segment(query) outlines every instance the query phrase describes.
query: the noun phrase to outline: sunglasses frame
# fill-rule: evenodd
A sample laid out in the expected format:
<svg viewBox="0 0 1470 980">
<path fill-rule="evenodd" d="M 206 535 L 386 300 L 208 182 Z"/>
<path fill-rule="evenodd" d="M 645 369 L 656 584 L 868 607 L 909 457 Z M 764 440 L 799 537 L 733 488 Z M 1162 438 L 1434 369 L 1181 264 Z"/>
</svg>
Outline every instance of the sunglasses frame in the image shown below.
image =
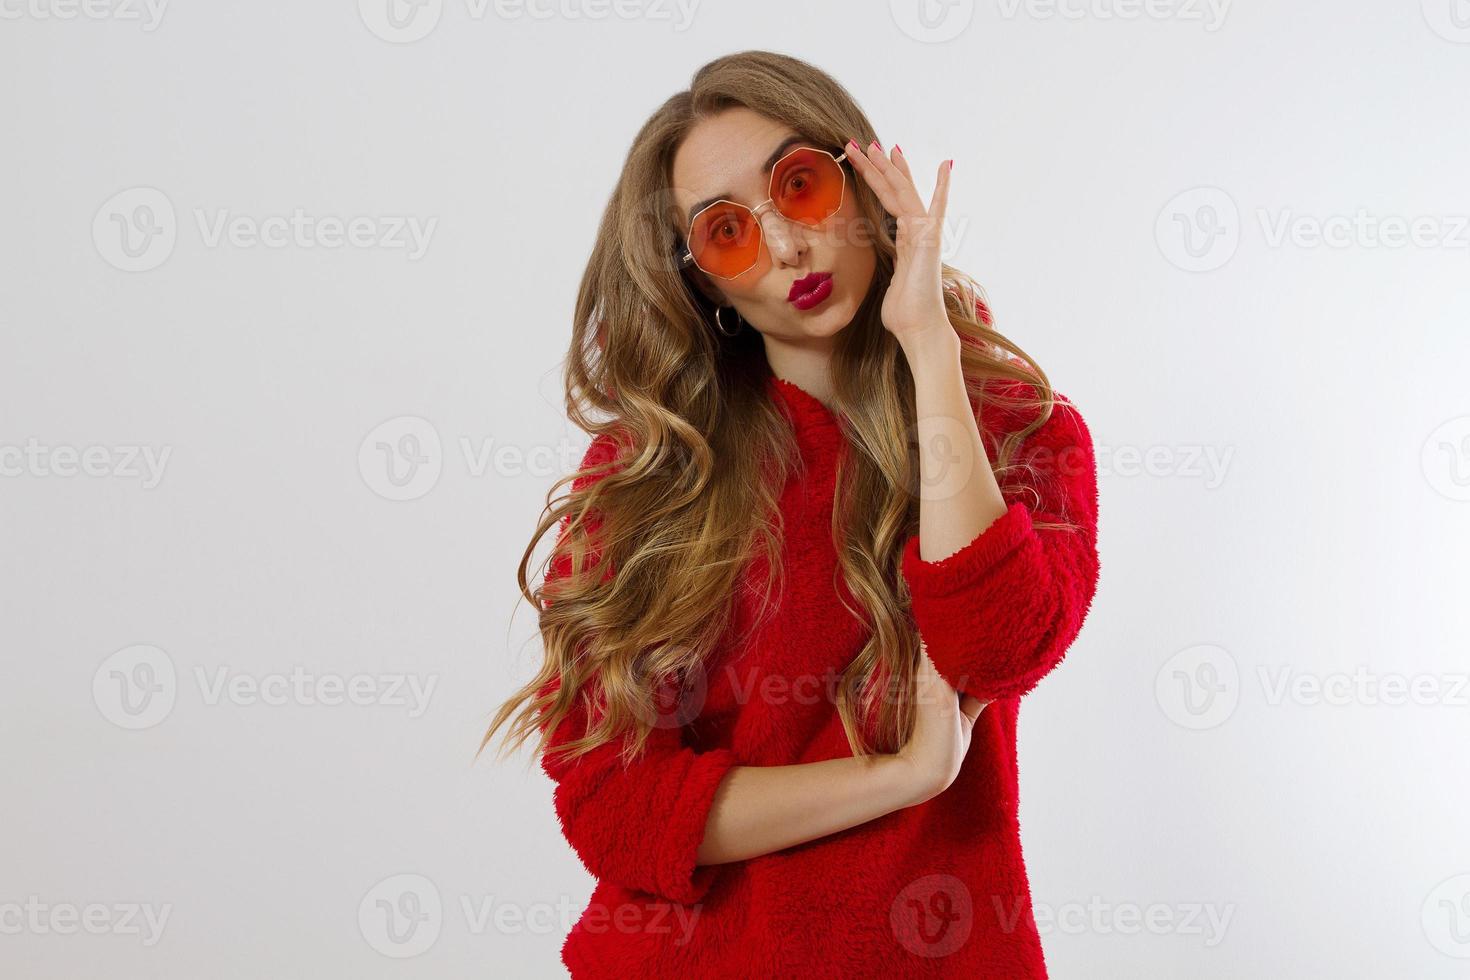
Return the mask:
<svg viewBox="0 0 1470 980">
<path fill-rule="evenodd" d="M 755 228 L 758 239 L 756 249 L 757 257 L 765 236 L 760 220 L 760 212 L 768 206 L 783 216 L 787 217 L 774 206 L 774 194 L 770 193 L 766 200 L 752 208 L 727 199 L 713 201 L 691 217 L 685 236 L 686 244 L 692 235 L 695 224 L 704 212 L 720 204 L 725 204 L 747 210 L 755 220 Z M 810 145 L 800 145 L 794 147 L 780 158 L 772 167 L 768 192 L 772 191 L 775 179 L 782 162 L 794 154 L 805 151 L 822 153 L 837 163 L 842 182 L 836 210 L 840 209 L 845 200 L 846 182 L 846 171 L 841 165 L 848 155 L 847 150 L 836 156 L 829 150 Z M 677 263 L 681 270 L 692 265 L 705 274 L 719 279 L 728 280 L 736 278 L 753 268 L 758 261 L 758 257 L 749 266 L 737 273 L 727 276 L 719 276 L 699 266 L 687 245 Z"/>
</svg>

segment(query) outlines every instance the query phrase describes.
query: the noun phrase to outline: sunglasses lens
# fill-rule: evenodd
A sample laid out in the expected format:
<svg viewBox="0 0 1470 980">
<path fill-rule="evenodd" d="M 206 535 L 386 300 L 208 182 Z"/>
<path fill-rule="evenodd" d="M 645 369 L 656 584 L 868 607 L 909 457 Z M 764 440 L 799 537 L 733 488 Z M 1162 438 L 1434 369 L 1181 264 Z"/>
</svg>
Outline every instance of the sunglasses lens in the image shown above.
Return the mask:
<svg viewBox="0 0 1470 980">
<path fill-rule="evenodd" d="M 748 208 L 727 202 L 718 202 L 697 214 L 689 235 L 689 249 L 699 267 L 709 274 L 722 277 L 733 277 L 749 269 L 755 262 L 759 252 L 760 240 L 757 222 Z"/>
<path fill-rule="evenodd" d="M 810 225 L 816 225 L 829 217 L 841 207 L 845 178 L 840 164 L 828 154 L 812 149 L 798 149 L 781 160 L 773 174 L 772 194 L 775 207 L 788 219 Z"/>
</svg>

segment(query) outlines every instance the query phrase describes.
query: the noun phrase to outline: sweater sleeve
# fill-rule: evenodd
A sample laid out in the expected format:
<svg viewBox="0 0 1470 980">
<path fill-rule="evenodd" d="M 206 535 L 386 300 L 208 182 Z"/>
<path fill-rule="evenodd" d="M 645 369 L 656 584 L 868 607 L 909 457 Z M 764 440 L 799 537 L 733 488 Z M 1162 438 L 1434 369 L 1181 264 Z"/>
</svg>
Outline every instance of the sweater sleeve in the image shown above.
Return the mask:
<svg viewBox="0 0 1470 980">
<path fill-rule="evenodd" d="M 1025 696 L 1059 663 L 1080 630 L 1095 593 L 1099 570 L 1096 536 L 1098 497 L 1094 450 L 1087 426 L 1073 404 L 1058 392 L 1051 416 L 1021 447 L 1018 458 L 1031 461 L 1038 472 L 1030 482 L 1038 497 L 1021 500 L 1019 492 L 1006 492 L 1009 508 L 959 551 L 935 561 L 921 560 L 917 533 L 905 545 L 901 568 L 910 590 L 912 615 L 937 671 L 956 688 L 984 700 Z M 1079 530 L 1037 529 L 1034 523 L 1068 521 Z"/>
<path fill-rule="evenodd" d="M 654 726 L 640 755 L 626 766 L 620 756 L 624 742 L 614 739 L 571 761 L 542 754 L 542 768 L 554 782 L 554 807 L 563 835 L 593 877 L 674 902 L 690 904 L 701 901 L 720 871 L 719 865 L 695 865 L 715 793 L 726 773 L 739 762 L 727 748 L 698 752 L 684 745 L 684 728 Z M 584 735 L 590 720 L 586 691 L 579 693 L 573 709 L 547 740 L 549 748 Z M 614 447 L 600 436 L 589 449 L 584 463 L 609 459 Z M 570 572 L 570 557 L 561 553 L 548 569 L 547 582 Z M 589 513 L 588 531 L 595 530 L 597 519 Z M 554 691 L 560 680 L 553 680 L 546 689 Z"/>
</svg>

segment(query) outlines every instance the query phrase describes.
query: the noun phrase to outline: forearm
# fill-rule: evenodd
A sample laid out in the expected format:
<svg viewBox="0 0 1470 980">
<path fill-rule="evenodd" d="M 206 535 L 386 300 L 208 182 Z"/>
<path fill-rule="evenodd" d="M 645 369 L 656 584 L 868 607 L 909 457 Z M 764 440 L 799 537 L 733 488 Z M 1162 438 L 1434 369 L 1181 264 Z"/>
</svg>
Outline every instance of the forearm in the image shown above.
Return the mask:
<svg viewBox="0 0 1470 980">
<path fill-rule="evenodd" d="M 987 455 L 967 393 L 959 357 L 961 340 L 948 323 L 904 341 L 903 348 L 915 382 L 917 431 L 920 459 L 920 558 L 933 562 L 961 550 L 1008 509 Z"/>
<path fill-rule="evenodd" d="M 756 857 L 841 831 L 926 799 L 912 765 L 894 754 L 877 754 L 863 758 L 847 757 L 812 763 L 777 766 L 737 766 L 729 771 L 715 796 L 697 859 L 699 864 L 719 864 Z"/>
</svg>

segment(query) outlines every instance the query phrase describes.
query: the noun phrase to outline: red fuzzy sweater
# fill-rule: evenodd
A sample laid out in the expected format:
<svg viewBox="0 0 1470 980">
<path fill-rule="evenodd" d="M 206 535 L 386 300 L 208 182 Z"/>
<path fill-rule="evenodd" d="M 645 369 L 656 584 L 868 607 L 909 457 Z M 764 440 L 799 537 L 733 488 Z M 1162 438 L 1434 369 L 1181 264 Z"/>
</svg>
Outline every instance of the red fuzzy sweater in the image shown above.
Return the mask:
<svg viewBox="0 0 1470 980">
<path fill-rule="evenodd" d="M 932 563 L 919 559 L 917 534 L 906 545 L 901 567 L 912 596 L 911 614 L 938 671 L 959 689 L 993 701 L 979 716 L 961 773 L 947 790 L 928 801 L 825 837 L 741 862 L 695 866 L 715 790 L 731 767 L 807 763 L 852 755 L 831 697 L 831 682 L 864 644 L 865 627 L 842 606 L 834 579 L 838 562 L 829 531 L 837 458 L 846 445 L 834 414 L 812 394 L 772 376 L 766 390 L 791 418 L 805 467 L 784 489 L 786 591 L 779 612 L 741 651 L 726 649 L 709 668 L 702 712 L 685 726 L 654 728 L 645 754 L 625 769 L 612 743 L 569 763 L 543 757 L 563 834 L 598 882 L 588 905 L 562 945 L 562 959 L 574 978 L 918 977 L 1037 979 L 1047 976 L 1018 832 L 1016 730 L 1020 699 L 1058 664 L 1084 622 L 1098 579 L 1096 470 L 1090 434 L 1076 409 L 1060 395 L 1049 420 L 1023 444 L 1020 457 L 1038 469 L 1028 491 L 1007 492 L 1009 509 L 960 551 Z M 1010 430 L 1021 420 L 987 404 L 980 420 L 982 434 Z M 585 701 L 558 727 L 553 744 L 586 730 Z M 615 458 L 615 441 L 599 435 L 587 452 L 587 464 Z M 1059 518 L 1081 527 L 1075 532 L 1032 526 Z M 548 570 L 548 581 L 571 568 L 563 555 Z M 749 622 L 742 598 L 732 630 Z M 990 381 L 1011 393 L 1022 393 L 1012 381 Z"/>
</svg>

